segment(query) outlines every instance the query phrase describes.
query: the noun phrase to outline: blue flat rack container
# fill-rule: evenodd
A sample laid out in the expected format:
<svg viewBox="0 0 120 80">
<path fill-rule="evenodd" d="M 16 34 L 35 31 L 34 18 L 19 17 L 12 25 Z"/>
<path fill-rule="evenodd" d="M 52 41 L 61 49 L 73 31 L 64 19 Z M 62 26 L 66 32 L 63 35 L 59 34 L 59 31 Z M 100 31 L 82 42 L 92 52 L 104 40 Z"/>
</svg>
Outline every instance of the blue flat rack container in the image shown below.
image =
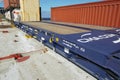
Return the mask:
<svg viewBox="0 0 120 80">
<path fill-rule="evenodd" d="M 96 28 L 87 28 L 79 26 L 70 25 L 66 24 L 55 23 L 51 22 L 14 22 L 15 26 L 22 30 L 28 34 L 32 36 L 39 41 L 42 41 L 42 43 L 53 49 L 58 53 L 75 64 L 82 68 L 98 79 L 101 80 L 120 80 L 120 29 L 116 28 L 112 29 L 105 29 L 100 30 Z M 68 32 L 64 32 L 64 31 L 67 27 L 67 29 L 69 28 Z M 56 27 L 56 31 L 54 30 Z M 63 30 L 62 32 L 59 30 Z M 51 29 L 52 28 L 54 29 Z"/>
</svg>

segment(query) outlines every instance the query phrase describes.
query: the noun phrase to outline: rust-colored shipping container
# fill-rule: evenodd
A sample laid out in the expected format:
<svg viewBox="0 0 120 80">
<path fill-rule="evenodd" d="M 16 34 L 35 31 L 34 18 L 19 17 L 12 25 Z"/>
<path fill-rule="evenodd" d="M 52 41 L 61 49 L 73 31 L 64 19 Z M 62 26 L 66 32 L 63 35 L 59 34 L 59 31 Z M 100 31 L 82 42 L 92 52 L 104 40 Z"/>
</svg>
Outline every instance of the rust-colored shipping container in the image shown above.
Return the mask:
<svg viewBox="0 0 120 80">
<path fill-rule="evenodd" d="M 4 0 L 4 9 L 9 9 L 11 7 L 19 7 L 19 0 Z"/>
<path fill-rule="evenodd" d="M 113 27 L 120 28 L 120 0 L 115 0 L 110 1 L 107 1 L 97 2 L 82 4 L 72 5 L 68 6 L 56 7 L 51 9 L 51 20 L 53 21 L 68 22 L 74 23 L 85 24 L 95 25 L 104 26 Z"/>
</svg>

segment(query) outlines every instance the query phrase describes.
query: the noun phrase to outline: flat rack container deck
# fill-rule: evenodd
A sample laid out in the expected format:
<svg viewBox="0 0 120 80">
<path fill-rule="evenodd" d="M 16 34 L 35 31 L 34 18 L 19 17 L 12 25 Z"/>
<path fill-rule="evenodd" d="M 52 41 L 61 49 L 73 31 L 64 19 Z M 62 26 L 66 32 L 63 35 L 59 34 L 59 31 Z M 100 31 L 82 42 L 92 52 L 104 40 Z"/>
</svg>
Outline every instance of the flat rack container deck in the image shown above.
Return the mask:
<svg viewBox="0 0 120 80">
<path fill-rule="evenodd" d="M 17 27 L 25 32 L 37 40 L 41 42 L 45 45 L 52 49 L 70 61 L 87 71 L 92 75 L 98 79 L 101 80 L 107 79 L 110 80 L 113 78 L 116 80 L 120 78 L 120 68 L 115 68 L 117 67 L 115 66 L 120 67 L 119 63 L 119 59 L 117 60 L 116 61 L 116 57 L 120 58 L 119 53 L 116 53 L 116 51 L 120 51 L 120 29 L 116 28 L 109 28 L 103 27 L 99 29 L 98 26 L 90 27 L 92 26 L 85 25 L 85 28 L 83 25 L 79 26 L 78 25 L 80 24 L 67 24 L 52 22 L 14 22 L 16 26 Z M 116 54 L 111 54 L 114 53 Z M 110 75 L 112 76 L 107 76 Z M 107 68 L 107 72 L 106 70 Z"/>
<path fill-rule="evenodd" d="M 112 29 L 114 28 L 104 27 L 94 26 L 90 25 L 92 26 L 88 25 L 74 24 L 67 23 L 55 22 L 21 22 L 24 24 L 32 26 L 36 28 L 40 28 L 50 31 L 60 34 L 68 34 L 79 33 L 88 32 L 90 31 L 83 28 L 90 28 L 92 31 L 92 29 L 95 30 L 93 29 L 100 30 L 107 30 Z M 69 26 L 76 26 L 79 28 L 72 27 L 68 27 L 62 24 L 65 24 Z"/>
</svg>

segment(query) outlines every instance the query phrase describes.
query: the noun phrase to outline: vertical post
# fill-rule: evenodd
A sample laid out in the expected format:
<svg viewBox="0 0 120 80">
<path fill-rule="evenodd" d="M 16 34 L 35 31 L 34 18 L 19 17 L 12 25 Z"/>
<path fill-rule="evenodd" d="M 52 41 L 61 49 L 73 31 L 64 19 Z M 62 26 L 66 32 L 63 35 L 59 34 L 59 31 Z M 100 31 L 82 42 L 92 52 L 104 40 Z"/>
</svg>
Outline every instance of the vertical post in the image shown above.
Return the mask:
<svg viewBox="0 0 120 80">
<path fill-rule="evenodd" d="M 11 5 L 10 0 L 8 0 L 9 4 L 9 7 L 8 8 L 10 12 L 10 18 L 12 21 L 12 11 L 11 7 L 12 9 Z"/>
<path fill-rule="evenodd" d="M 40 22 L 42 20 L 41 15 L 41 6 L 39 9 L 40 18 Z"/>
<path fill-rule="evenodd" d="M 13 10 L 11 6 L 10 8 L 10 13 L 11 21 L 13 21 L 12 16 L 12 10 Z"/>
</svg>

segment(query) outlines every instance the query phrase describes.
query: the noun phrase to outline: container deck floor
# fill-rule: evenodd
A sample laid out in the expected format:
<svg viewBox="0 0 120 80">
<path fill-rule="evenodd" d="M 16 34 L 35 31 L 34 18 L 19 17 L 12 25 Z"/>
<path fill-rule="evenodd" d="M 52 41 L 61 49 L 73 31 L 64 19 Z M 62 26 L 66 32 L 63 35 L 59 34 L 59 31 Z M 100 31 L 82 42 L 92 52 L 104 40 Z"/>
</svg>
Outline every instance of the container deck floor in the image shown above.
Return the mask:
<svg viewBox="0 0 120 80">
<path fill-rule="evenodd" d="M 109 30 L 114 28 L 105 27 L 97 26 L 88 25 L 80 24 L 65 23 L 57 22 L 49 22 L 43 21 L 45 22 L 21 22 L 23 23 L 31 26 L 36 28 L 40 28 L 53 32 L 60 34 L 72 34 L 79 33 L 88 32 L 92 30 Z"/>
</svg>

